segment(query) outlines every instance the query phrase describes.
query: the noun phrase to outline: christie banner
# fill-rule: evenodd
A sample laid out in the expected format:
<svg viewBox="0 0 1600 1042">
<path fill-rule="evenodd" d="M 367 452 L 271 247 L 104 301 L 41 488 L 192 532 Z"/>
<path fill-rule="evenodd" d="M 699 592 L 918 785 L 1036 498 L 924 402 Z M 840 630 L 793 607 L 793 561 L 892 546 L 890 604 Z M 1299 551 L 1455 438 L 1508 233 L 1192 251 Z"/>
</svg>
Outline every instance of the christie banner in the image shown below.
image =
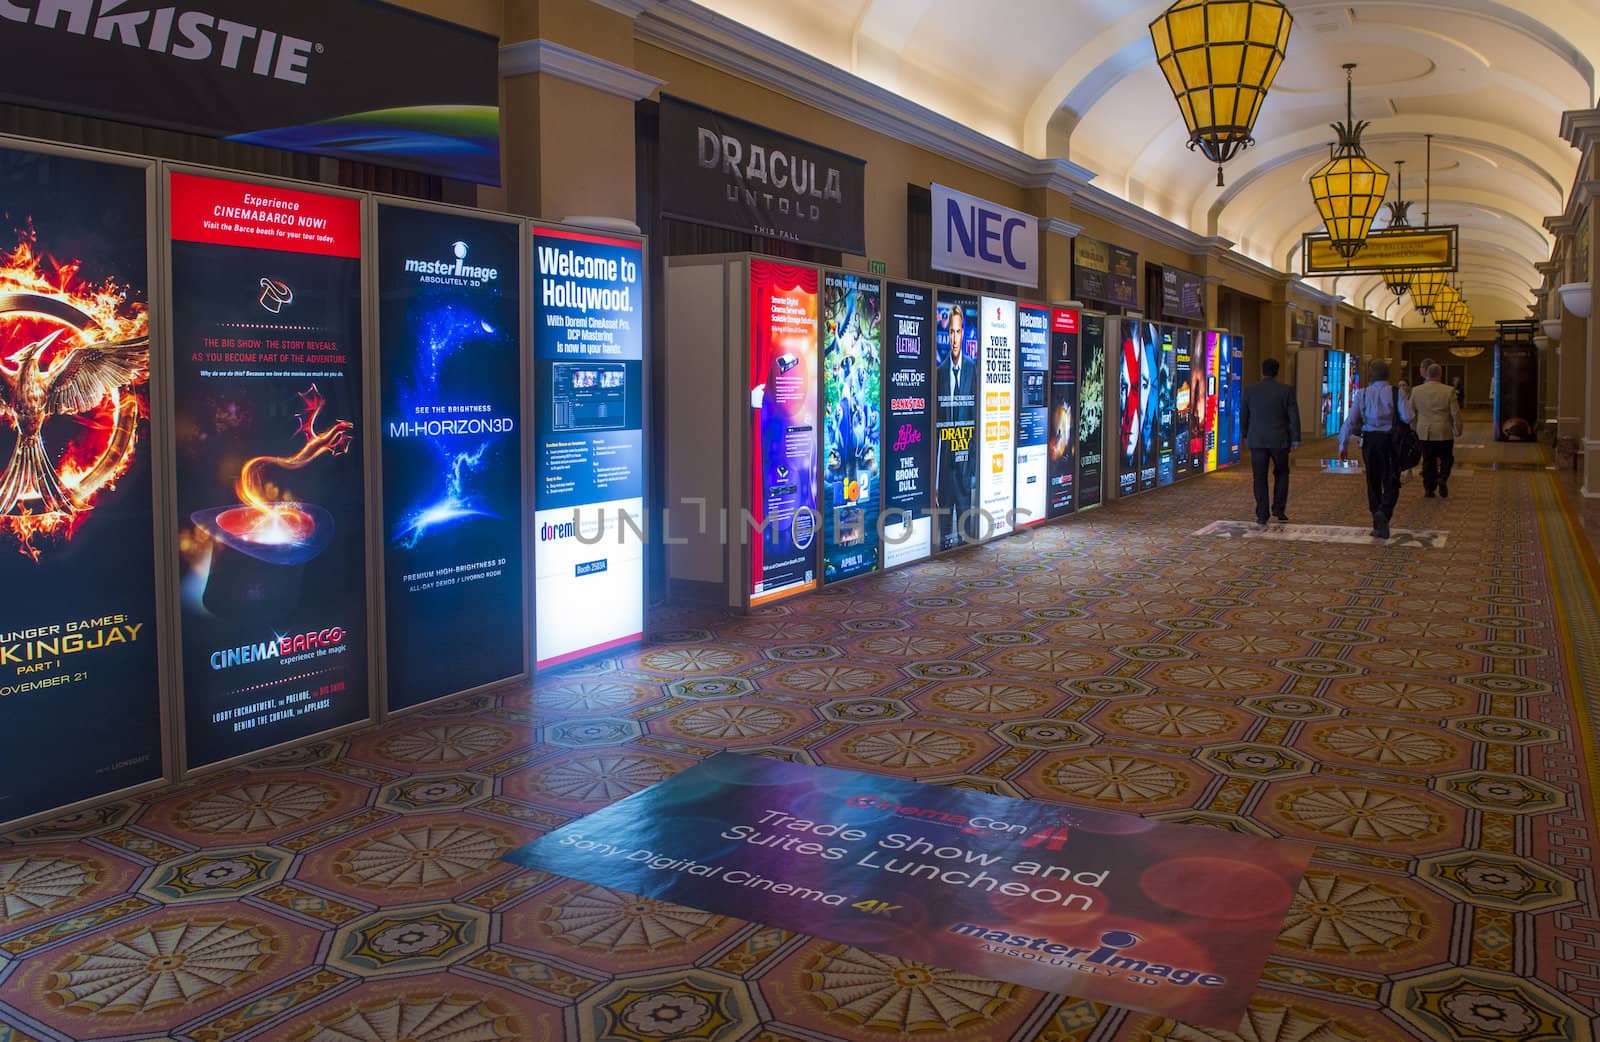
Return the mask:
<svg viewBox="0 0 1600 1042">
<path fill-rule="evenodd" d="M 1020 524 L 1042 523 L 1048 516 L 1051 477 L 1050 436 L 1050 383 L 1051 311 L 1047 308 L 1022 304 L 1017 307 L 1018 325 L 1016 491 L 1016 516 Z"/>
<path fill-rule="evenodd" d="M 20 818 L 157 779 L 162 769 L 149 398 L 150 364 L 147 169 L 0 148 L 0 182 L 6 185 L 0 224 L 0 591 L 0 730 L 9 753 L 0 757 L 0 821 Z"/>
<path fill-rule="evenodd" d="M 1080 337 L 1077 403 L 1078 455 L 1075 487 L 1076 505 L 1079 510 L 1101 503 L 1105 444 L 1105 412 L 1107 397 L 1106 377 L 1107 365 L 1104 314 L 1080 313 L 1081 330 Z"/>
<path fill-rule="evenodd" d="M 0 75 L 0 97 L 6 101 L 288 150 L 316 153 L 489 184 L 499 184 L 498 42 L 497 37 L 376 0 L 272 0 L 208 0 L 199 8 L 72 0 L 68 2 L 0 3 L 0 46 L 7 57 Z"/>
<path fill-rule="evenodd" d="M 865 574 L 878 569 L 880 534 L 881 462 L 882 284 L 876 279 L 832 271 L 824 277 L 824 352 L 823 356 L 824 418 L 823 520 L 824 526 L 823 579 L 825 583 Z"/>
<path fill-rule="evenodd" d="M 567 229 L 536 227 L 533 231 L 535 437 L 534 654 L 538 669 L 641 640 L 644 632 L 644 577 L 643 336 L 643 248 L 641 242 Z"/>
<path fill-rule="evenodd" d="M 979 463 L 979 529 L 982 539 L 1011 532 L 1015 499 L 1015 440 L 1016 406 L 1015 383 L 1016 361 L 1016 303 L 1005 299 L 985 297 L 981 301 L 982 313 L 981 390 L 979 398 L 980 430 Z"/>
<path fill-rule="evenodd" d="M 1077 506 L 1076 485 L 1079 439 L 1078 372 L 1081 331 L 1081 312 L 1069 309 L 1054 309 L 1051 315 L 1049 369 L 1049 488 L 1048 517 L 1055 518 L 1072 513 Z"/>
<path fill-rule="evenodd" d="M 387 684 L 389 709 L 400 709 L 521 673 L 524 668 L 523 544 L 519 249 L 520 228 L 512 223 L 385 205 L 377 210 L 377 252 Z M 472 655 L 440 655 L 440 648 L 470 648 Z"/>
<path fill-rule="evenodd" d="M 818 413 L 818 332 L 819 282 L 817 270 L 754 259 L 750 263 L 750 299 L 751 513 L 760 530 L 749 537 L 751 598 L 753 605 L 816 586 L 820 518 L 817 499 Z"/>
<path fill-rule="evenodd" d="M 888 420 L 884 437 L 886 456 L 883 564 L 885 568 L 911 563 L 929 556 L 932 547 L 931 468 L 933 437 L 933 412 L 931 392 L 931 372 L 933 364 L 933 328 L 931 292 L 925 288 L 890 284 L 886 359 Z"/>
<path fill-rule="evenodd" d="M 368 716 L 365 505 L 361 442 L 368 434 L 362 413 L 361 318 L 361 216 L 359 199 L 175 172 L 170 175 L 171 290 L 177 450 L 176 488 L 187 765 L 198 767 L 364 719 Z"/>
<path fill-rule="evenodd" d="M 979 349 L 978 298 L 959 294 L 939 293 L 936 311 L 936 359 L 935 380 L 938 442 L 935 475 L 935 503 L 939 552 L 980 539 L 977 504 L 977 460 L 981 447 L 976 444 Z"/>
<path fill-rule="evenodd" d="M 506 855 L 515 864 L 705 911 L 732 916 L 972 974 L 1167 1016 L 1194 1027 L 1237 1032 L 1310 858 L 1311 846 L 1097 810 L 1006 798 L 975 791 L 723 752 Z"/>
</svg>

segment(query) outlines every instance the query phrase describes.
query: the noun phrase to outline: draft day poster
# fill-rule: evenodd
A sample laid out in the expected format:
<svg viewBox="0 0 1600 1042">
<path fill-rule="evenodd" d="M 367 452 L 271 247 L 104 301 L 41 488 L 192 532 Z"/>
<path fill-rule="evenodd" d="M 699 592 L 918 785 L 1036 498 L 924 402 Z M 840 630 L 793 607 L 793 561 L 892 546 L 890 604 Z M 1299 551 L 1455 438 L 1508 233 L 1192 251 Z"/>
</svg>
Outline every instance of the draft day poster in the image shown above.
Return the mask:
<svg viewBox="0 0 1600 1042">
<path fill-rule="evenodd" d="M 976 440 L 979 345 L 978 299 L 967 295 L 939 293 L 936 309 L 936 360 L 935 381 L 938 441 L 935 474 L 935 509 L 938 525 L 938 549 L 942 552 L 966 542 L 974 543 L 980 539 L 976 498 L 978 446 Z"/>
<path fill-rule="evenodd" d="M 1075 310 L 1058 308 L 1051 312 L 1050 346 L 1049 445 L 1049 491 L 1048 514 L 1052 519 L 1072 513 L 1076 506 L 1076 489 L 1078 446 L 1078 372 L 1081 329 L 1081 313 Z"/>
<path fill-rule="evenodd" d="M 520 386 L 519 269 L 520 228 L 515 224 L 387 205 L 378 208 L 377 223 L 387 689 L 390 709 L 401 709 L 523 672 L 522 449 Z M 440 654 L 447 648 L 473 648 L 472 655 Z"/>
<path fill-rule="evenodd" d="M 148 243 L 147 169 L 0 148 L 0 181 L 8 187 L 0 206 L 0 399 L 0 590 L 0 728 L 14 752 L 0 758 L 0 821 L 18 818 L 158 779 L 162 771 L 149 406 Z"/>
<path fill-rule="evenodd" d="M 542 668 L 641 640 L 644 628 L 643 310 L 643 250 L 641 242 L 573 230 L 539 227 L 533 229 L 534 267 L 535 446 L 534 643 L 536 666 Z"/>
<path fill-rule="evenodd" d="M 1101 501 L 1104 452 L 1104 423 L 1106 403 L 1106 364 L 1105 315 L 1081 313 L 1077 402 L 1078 454 L 1075 488 L 1078 510 L 1098 505 Z"/>
<path fill-rule="evenodd" d="M 1039 524 L 1048 517 L 1050 489 L 1049 422 L 1051 312 L 1048 308 L 1019 304 L 1017 308 L 1018 332 L 1016 459 L 1016 515 L 1020 524 Z"/>
<path fill-rule="evenodd" d="M 1013 528 L 1016 402 L 1015 387 L 1016 353 L 1016 303 L 1010 300 L 984 297 L 982 301 L 982 326 L 979 469 L 979 531 L 983 539 L 1008 533 Z"/>
<path fill-rule="evenodd" d="M 1177 331 L 1168 327 L 1161 327 L 1156 330 L 1160 345 L 1157 393 L 1158 397 L 1159 455 L 1157 482 L 1160 486 L 1170 485 L 1176 479 L 1176 377 Z"/>
<path fill-rule="evenodd" d="M 506 855 L 515 864 L 705 911 L 733 916 L 972 974 L 1157 1013 L 1197 1027 L 1237 1031 L 1309 862 L 1312 846 L 1071 806 L 1013 799 L 962 789 L 723 752 Z"/>
<path fill-rule="evenodd" d="M 824 276 L 823 314 L 825 319 L 823 366 L 824 400 L 824 471 L 823 475 L 824 583 L 876 571 L 878 566 L 880 535 L 881 463 L 882 284 L 878 280 L 831 271 Z"/>
<path fill-rule="evenodd" d="M 368 710 L 365 531 L 361 343 L 361 213 L 358 199 L 174 172 L 170 174 L 171 274 L 177 449 L 176 487 L 187 763 L 194 768 L 367 718 Z"/>
<path fill-rule="evenodd" d="M 933 438 L 933 414 L 930 385 L 933 354 L 932 296 L 927 289 L 890 283 L 888 304 L 887 401 L 888 420 L 884 436 L 887 456 L 885 486 L 883 540 L 884 568 L 920 561 L 931 553 L 933 528 L 930 475 Z"/>
<path fill-rule="evenodd" d="M 750 264 L 752 514 L 758 530 L 750 535 L 750 575 L 752 605 L 813 587 L 817 580 L 819 514 L 817 509 L 818 401 L 818 271 L 753 258 Z"/>
</svg>

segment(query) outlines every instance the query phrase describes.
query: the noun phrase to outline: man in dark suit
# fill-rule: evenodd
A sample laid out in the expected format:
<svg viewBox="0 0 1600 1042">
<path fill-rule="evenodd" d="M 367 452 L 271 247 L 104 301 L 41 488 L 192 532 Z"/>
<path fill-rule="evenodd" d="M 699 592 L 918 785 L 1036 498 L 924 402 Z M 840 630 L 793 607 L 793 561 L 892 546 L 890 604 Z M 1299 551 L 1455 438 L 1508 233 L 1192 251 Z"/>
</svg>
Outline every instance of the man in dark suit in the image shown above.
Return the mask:
<svg viewBox="0 0 1600 1042">
<path fill-rule="evenodd" d="M 1251 453 L 1257 524 L 1266 525 L 1268 520 L 1268 466 L 1272 467 L 1274 480 L 1271 513 L 1280 522 L 1287 522 L 1286 510 L 1288 494 L 1290 448 L 1299 446 L 1301 435 L 1300 417 L 1294 389 L 1276 380 L 1281 366 L 1276 359 L 1268 358 L 1262 364 L 1263 379 L 1246 389 L 1242 396 L 1242 434 Z"/>
</svg>

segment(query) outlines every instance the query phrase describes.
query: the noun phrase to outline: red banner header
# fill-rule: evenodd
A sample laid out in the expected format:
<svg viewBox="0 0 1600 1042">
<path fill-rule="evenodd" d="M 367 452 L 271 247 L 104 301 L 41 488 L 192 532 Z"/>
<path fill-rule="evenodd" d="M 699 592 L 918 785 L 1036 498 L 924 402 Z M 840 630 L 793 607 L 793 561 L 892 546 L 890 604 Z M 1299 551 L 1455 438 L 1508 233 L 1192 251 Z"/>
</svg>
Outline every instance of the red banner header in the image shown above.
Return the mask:
<svg viewBox="0 0 1600 1042">
<path fill-rule="evenodd" d="M 351 258 L 359 258 L 361 251 L 360 201 L 356 198 L 308 192 L 283 187 L 171 172 L 171 238 L 182 241 Z"/>
<path fill-rule="evenodd" d="M 1077 334 L 1079 330 L 1080 313 L 1074 309 L 1053 309 L 1052 328 L 1054 332 Z"/>
</svg>

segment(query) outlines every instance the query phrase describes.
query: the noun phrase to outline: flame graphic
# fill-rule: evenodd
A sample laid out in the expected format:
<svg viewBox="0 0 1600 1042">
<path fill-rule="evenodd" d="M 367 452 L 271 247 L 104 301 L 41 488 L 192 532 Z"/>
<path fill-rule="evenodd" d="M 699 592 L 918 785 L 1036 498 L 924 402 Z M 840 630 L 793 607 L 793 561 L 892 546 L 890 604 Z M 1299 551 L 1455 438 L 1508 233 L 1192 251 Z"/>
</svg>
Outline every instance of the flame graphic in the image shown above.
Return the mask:
<svg viewBox="0 0 1600 1042">
<path fill-rule="evenodd" d="M 314 523 L 310 515 L 292 502 L 279 499 L 280 491 L 267 478 L 267 469 L 300 470 L 320 457 L 344 455 L 350 447 L 354 426 L 349 420 L 338 420 L 324 430 L 318 432 L 317 421 L 327 401 L 314 383 L 300 394 L 305 410 L 296 416 L 299 424 L 295 432 L 307 440 L 293 456 L 256 456 L 244 462 L 234 489 L 243 506 L 220 515 L 217 522 L 232 534 L 259 544 L 280 545 L 303 542 L 310 536 Z"/>
<path fill-rule="evenodd" d="M 145 303 L 129 299 L 128 288 L 111 277 L 97 282 L 81 276 L 81 260 L 61 261 L 39 248 L 37 232 L 30 223 L 18 230 L 16 246 L 0 255 L 0 295 L 23 293 L 52 298 L 90 318 L 85 329 L 61 318 L 27 310 L 0 312 L 0 369 L 14 376 L 19 370 L 25 349 L 55 333 L 55 339 L 37 361 L 48 368 L 68 350 L 98 341 L 126 340 L 148 335 L 148 311 Z M 110 493 L 135 460 L 138 424 L 149 415 L 145 393 L 148 375 L 143 376 L 102 399 L 94 408 L 71 417 L 78 429 L 61 449 L 55 463 L 57 477 L 77 510 L 39 510 L 40 497 L 26 497 L 0 518 L 0 531 L 15 537 L 20 552 L 38 562 L 43 549 L 34 541 L 39 537 L 71 538 L 103 494 Z M 0 411 L 0 421 L 15 429 L 16 420 Z"/>
</svg>

